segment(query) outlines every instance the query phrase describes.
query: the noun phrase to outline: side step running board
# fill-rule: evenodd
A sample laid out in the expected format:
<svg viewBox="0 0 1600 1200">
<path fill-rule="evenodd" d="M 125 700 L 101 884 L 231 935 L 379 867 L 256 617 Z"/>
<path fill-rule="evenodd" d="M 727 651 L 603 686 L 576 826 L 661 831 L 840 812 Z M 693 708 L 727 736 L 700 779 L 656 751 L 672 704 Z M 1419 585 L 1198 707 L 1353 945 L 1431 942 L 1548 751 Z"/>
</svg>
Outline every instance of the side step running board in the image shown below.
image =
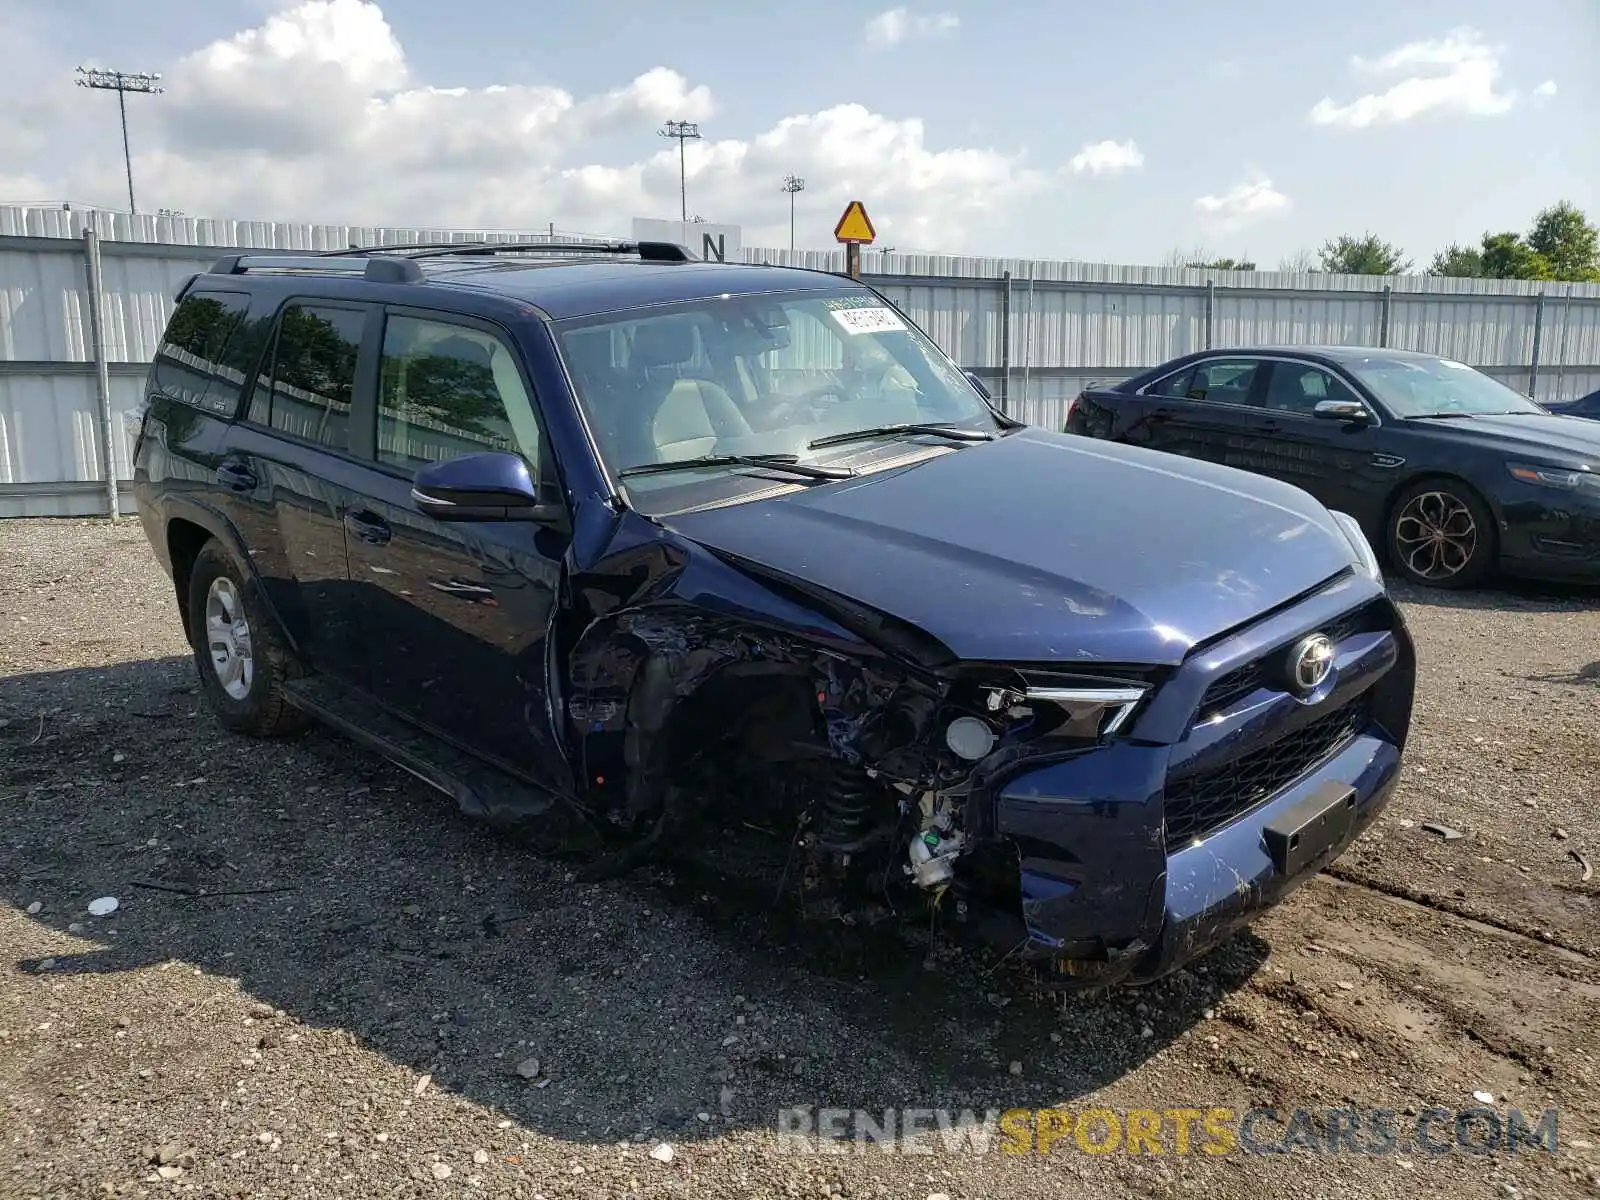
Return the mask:
<svg viewBox="0 0 1600 1200">
<path fill-rule="evenodd" d="M 378 705 L 323 676 L 307 676 L 284 684 L 285 697 L 298 709 L 369 748 L 455 800 L 464 812 L 499 825 L 515 826 L 548 813 L 554 804 L 548 795 L 485 762 L 393 716 Z"/>
</svg>

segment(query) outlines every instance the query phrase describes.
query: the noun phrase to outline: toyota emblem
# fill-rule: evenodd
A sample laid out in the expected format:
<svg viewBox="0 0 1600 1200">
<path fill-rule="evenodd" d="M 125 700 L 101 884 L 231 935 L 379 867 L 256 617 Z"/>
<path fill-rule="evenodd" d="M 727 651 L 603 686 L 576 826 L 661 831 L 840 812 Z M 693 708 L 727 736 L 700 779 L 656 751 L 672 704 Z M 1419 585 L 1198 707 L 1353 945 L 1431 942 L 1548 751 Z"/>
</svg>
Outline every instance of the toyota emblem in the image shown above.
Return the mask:
<svg viewBox="0 0 1600 1200">
<path fill-rule="evenodd" d="M 1313 693 L 1325 683 L 1332 671 L 1335 651 L 1332 641 L 1323 633 L 1315 633 L 1301 640 L 1290 651 L 1287 664 L 1289 679 L 1295 690 L 1303 695 Z"/>
</svg>

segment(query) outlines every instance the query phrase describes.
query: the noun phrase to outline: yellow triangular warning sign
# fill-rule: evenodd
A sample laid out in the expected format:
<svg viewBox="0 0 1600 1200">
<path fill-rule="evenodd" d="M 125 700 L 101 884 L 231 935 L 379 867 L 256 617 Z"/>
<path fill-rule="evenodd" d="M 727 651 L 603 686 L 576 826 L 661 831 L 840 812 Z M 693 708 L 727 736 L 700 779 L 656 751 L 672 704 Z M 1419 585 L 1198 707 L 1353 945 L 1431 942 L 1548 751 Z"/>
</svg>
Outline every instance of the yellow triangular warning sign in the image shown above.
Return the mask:
<svg viewBox="0 0 1600 1200">
<path fill-rule="evenodd" d="M 845 209 L 834 231 L 835 239 L 841 243 L 872 244 L 875 239 L 875 230 L 862 203 L 852 199 Z"/>
</svg>

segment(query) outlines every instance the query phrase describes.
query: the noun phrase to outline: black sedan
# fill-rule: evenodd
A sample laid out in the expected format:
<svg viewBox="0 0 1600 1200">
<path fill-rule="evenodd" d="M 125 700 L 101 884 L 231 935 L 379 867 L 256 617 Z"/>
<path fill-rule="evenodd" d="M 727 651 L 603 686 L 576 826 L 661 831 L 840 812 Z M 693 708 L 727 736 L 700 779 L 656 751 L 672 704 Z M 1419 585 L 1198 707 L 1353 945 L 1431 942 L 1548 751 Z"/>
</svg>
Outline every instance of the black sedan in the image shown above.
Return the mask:
<svg viewBox="0 0 1600 1200">
<path fill-rule="evenodd" d="M 1328 506 L 1354 516 L 1396 571 L 1415 583 L 1440 587 L 1471 587 L 1496 570 L 1541 579 L 1600 582 L 1600 423 L 1551 412 L 1474 368 L 1438 356 L 1384 349 L 1316 346 L 1215 350 L 1183 356 L 1114 386 L 1090 388 L 1075 398 L 1066 431 L 1208 460 L 1274 477 L 1299 486 Z"/>
<path fill-rule="evenodd" d="M 1600 389 L 1572 400 L 1549 402 L 1545 406 L 1549 411 L 1562 415 L 1576 416 L 1600 421 Z"/>
</svg>

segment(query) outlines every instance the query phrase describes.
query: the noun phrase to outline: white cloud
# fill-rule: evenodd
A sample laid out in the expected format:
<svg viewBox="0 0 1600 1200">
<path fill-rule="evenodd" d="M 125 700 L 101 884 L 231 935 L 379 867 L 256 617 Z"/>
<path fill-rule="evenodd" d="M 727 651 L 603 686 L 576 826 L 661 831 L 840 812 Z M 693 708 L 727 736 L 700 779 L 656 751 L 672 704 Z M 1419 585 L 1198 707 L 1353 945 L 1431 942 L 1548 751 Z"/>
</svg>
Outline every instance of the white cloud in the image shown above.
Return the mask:
<svg viewBox="0 0 1600 1200">
<path fill-rule="evenodd" d="M 808 180 L 799 202 L 801 245 L 832 246 L 831 227 L 849 198 L 867 203 L 882 240 L 902 247 L 975 250 L 1017 200 L 1044 187 L 1049 177 L 1016 154 L 981 148 L 934 148 L 920 119 L 890 117 L 850 103 L 789 117 L 750 137 L 716 136 L 718 108 L 710 91 L 664 65 L 587 97 L 538 82 L 442 89 L 417 78 L 393 29 L 370 0 L 311 0 L 183 57 L 166 72 L 167 95 L 139 110 L 134 166 L 143 207 L 174 207 L 198 215 L 431 227 L 541 229 L 548 221 L 568 230 L 626 235 L 632 216 L 674 217 L 679 208 L 679 147 L 655 135 L 663 119 L 701 120 L 704 140 L 687 144 L 688 206 L 710 221 L 741 224 L 746 245 L 787 245 L 788 200 L 777 184 L 792 171 Z M 57 111 L 33 150 L 6 160 L 12 186 L 114 204 L 123 191 L 121 156 L 102 153 L 106 112 L 78 106 Z"/>
<path fill-rule="evenodd" d="M 880 13 L 865 23 L 865 41 L 870 48 L 883 49 L 914 38 L 928 38 L 948 35 L 959 26 L 959 18 L 952 14 L 944 13 L 921 14 L 904 7 L 897 7 Z"/>
<path fill-rule="evenodd" d="M 1547 98 L 1556 95 L 1558 90 L 1557 83 L 1552 79 L 1543 82 L 1533 89 L 1533 94 L 1538 97 L 1543 98 Z"/>
<path fill-rule="evenodd" d="M 1098 142 L 1087 144 L 1071 159 L 1071 168 L 1075 174 L 1117 174 L 1141 168 L 1144 164 L 1144 155 L 1132 140 L 1121 142 L 1103 140 Z"/>
<path fill-rule="evenodd" d="M 1283 216 L 1291 209 L 1292 203 L 1286 195 L 1275 189 L 1270 179 L 1263 176 L 1255 176 L 1240 183 L 1224 193 L 1201 196 L 1193 202 L 1203 227 L 1215 235 L 1231 233 L 1264 220 Z"/>
<path fill-rule="evenodd" d="M 1476 30 L 1462 27 L 1439 39 L 1407 43 L 1373 61 L 1356 56 L 1351 64 L 1356 73 L 1376 79 L 1406 74 L 1384 90 L 1367 93 L 1344 105 L 1326 96 L 1311 109 L 1309 119 L 1317 125 L 1354 129 L 1404 122 L 1430 114 L 1484 116 L 1505 113 L 1516 103 L 1516 92 L 1497 89 L 1501 73 L 1500 50 L 1486 43 Z"/>
</svg>

